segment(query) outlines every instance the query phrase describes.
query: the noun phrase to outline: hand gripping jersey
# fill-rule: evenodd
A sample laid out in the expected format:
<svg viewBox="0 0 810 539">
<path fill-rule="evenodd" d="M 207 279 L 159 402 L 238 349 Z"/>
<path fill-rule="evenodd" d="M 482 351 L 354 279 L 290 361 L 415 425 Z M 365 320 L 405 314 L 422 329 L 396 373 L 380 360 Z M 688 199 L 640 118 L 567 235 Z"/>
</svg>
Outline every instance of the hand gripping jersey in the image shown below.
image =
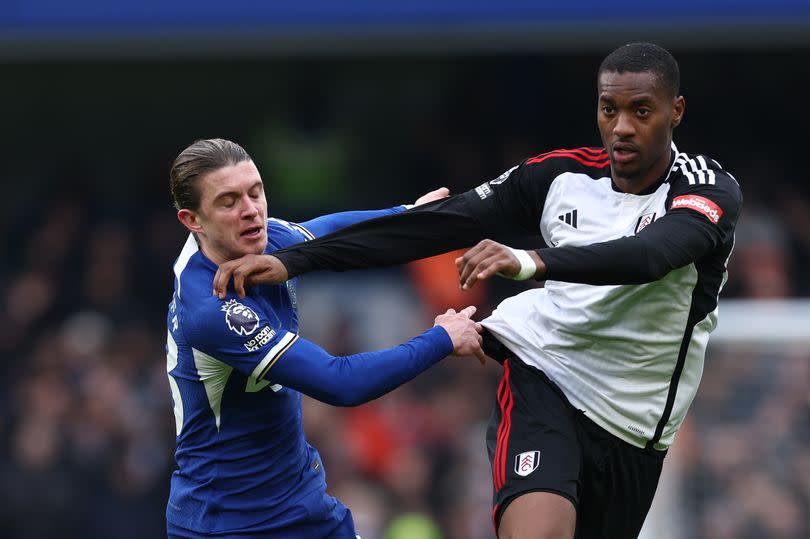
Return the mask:
<svg viewBox="0 0 810 539">
<path fill-rule="evenodd" d="M 394 349 L 336 358 L 299 336 L 294 278 L 283 285 L 250 286 L 244 299 L 231 292 L 224 301 L 212 295 L 212 285 L 217 266 L 201 253 L 194 238 L 190 236 L 175 264 L 175 291 L 168 311 L 167 366 L 176 419 L 177 447 L 175 458 L 178 466 L 172 477 L 166 518 L 172 525 L 210 537 L 262 533 L 262 537 L 303 538 L 327 536 L 344 518 L 347 508 L 326 493 L 325 471 L 317 451 L 306 442 L 302 428 L 301 391 L 332 404 L 356 404 L 374 398 L 407 380 L 453 351 L 452 343 L 443 328 L 434 328 Z M 329 215 L 305 227 L 274 219 L 268 221 L 268 252 L 312 238 L 310 231 L 335 229 L 346 222 Z M 364 217 L 381 215 L 370 211 Z"/>
<path fill-rule="evenodd" d="M 726 263 L 733 245 L 733 233 L 742 201 L 738 182 L 709 157 L 680 153 L 673 143 L 670 169 L 648 191 L 636 195 L 621 192 L 612 184 L 609 159 L 602 148 L 551 151 L 525 161 L 497 178 L 461 195 L 393 216 L 359 224 L 313 242 L 276 253 L 293 276 L 315 269 L 345 269 L 397 263 L 471 245 L 485 237 L 536 248 L 547 265 L 546 287 L 528 291 L 503 301 L 483 325 L 528 364 L 543 370 L 565 393 L 571 403 L 612 434 L 636 446 L 663 449 L 670 445 L 698 388 L 708 336 L 717 323 L 717 297 L 726 278 Z"/>
</svg>

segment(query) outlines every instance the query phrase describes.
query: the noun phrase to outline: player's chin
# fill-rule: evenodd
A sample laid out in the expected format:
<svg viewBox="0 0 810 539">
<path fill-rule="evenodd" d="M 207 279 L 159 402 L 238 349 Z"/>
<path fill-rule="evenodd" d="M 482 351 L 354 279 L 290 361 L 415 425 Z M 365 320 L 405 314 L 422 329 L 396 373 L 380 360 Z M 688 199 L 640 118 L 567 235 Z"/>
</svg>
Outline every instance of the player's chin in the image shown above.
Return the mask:
<svg viewBox="0 0 810 539">
<path fill-rule="evenodd" d="M 263 254 L 267 244 L 267 237 L 261 237 L 253 239 L 243 238 L 240 239 L 238 251 L 240 252 L 240 256 L 248 255 L 249 254 L 258 255 Z"/>
<path fill-rule="evenodd" d="M 639 174 L 640 168 L 636 161 L 626 163 L 611 161 L 611 168 L 612 172 L 616 174 L 620 177 L 627 178 L 635 178 Z"/>
</svg>

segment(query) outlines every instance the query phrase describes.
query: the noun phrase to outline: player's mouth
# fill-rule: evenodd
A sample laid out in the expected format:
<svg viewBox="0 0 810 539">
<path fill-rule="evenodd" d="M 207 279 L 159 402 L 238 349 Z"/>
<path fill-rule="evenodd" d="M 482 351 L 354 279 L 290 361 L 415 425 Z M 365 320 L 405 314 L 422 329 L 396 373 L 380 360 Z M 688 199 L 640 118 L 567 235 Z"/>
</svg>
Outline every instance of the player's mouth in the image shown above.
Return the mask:
<svg viewBox="0 0 810 539">
<path fill-rule="evenodd" d="M 639 155 L 638 149 L 636 146 L 630 143 L 622 142 L 618 142 L 613 145 L 612 152 L 613 161 L 615 162 L 624 164 L 633 161 Z"/>
<path fill-rule="evenodd" d="M 262 227 L 257 225 L 258 226 L 248 228 L 241 232 L 240 236 L 246 239 L 251 240 L 260 239 L 262 232 Z"/>
</svg>

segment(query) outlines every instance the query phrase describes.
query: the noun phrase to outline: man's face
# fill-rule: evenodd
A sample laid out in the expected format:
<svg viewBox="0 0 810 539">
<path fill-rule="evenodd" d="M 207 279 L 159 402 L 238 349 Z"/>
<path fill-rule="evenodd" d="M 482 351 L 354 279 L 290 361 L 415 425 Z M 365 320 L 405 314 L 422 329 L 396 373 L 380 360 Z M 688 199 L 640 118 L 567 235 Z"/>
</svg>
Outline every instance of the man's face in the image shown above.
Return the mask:
<svg viewBox="0 0 810 539">
<path fill-rule="evenodd" d="M 598 124 L 602 140 L 610 159 L 613 178 L 619 187 L 629 192 L 637 192 L 649 186 L 663 174 L 669 164 L 672 135 L 672 129 L 680 123 L 684 109 L 683 97 L 673 97 L 669 91 L 657 82 L 655 75 L 650 72 L 627 72 L 621 73 L 605 71 L 600 74 L 598 82 Z"/>
<path fill-rule="evenodd" d="M 247 254 L 262 254 L 267 244 L 267 203 L 260 174 L 252 161 L 244 161 L 237 164 L 221 168 L 204 175 L 197 182 L 196 187 L 200 194 L 200 205 L 198 211 L 182 210 L 178 214 L 180 218 L 189 229 L 196 233 L 204 253 L 214 262 L 220 264 L 226 261 L 235 259 Z M 188 212 L 184 221 L 183 212 Z"/>
</svg>

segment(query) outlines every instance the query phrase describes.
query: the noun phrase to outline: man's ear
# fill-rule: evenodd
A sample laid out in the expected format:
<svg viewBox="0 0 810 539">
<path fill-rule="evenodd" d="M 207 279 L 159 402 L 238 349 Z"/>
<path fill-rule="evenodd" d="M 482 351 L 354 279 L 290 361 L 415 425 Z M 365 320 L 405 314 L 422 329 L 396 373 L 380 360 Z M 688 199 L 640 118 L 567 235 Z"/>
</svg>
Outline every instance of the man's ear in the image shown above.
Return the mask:
<svg viewBox="0 0 810 539">
<path fill-rule="evenodd" d="M 685 109 L 685 100 L 683 96 L 677 96 L 673 102 L 673 107 L 672 128 L 677 127 L 681 123 Z"/>
<path fill-rule="evenodd" d="M 177 214 L 178 219 L 191 233 L 201 233 L 203 229 L 199 221 L 199 217 L 196 211 L 185 209 L 180 209 Z"/>
</svg>

